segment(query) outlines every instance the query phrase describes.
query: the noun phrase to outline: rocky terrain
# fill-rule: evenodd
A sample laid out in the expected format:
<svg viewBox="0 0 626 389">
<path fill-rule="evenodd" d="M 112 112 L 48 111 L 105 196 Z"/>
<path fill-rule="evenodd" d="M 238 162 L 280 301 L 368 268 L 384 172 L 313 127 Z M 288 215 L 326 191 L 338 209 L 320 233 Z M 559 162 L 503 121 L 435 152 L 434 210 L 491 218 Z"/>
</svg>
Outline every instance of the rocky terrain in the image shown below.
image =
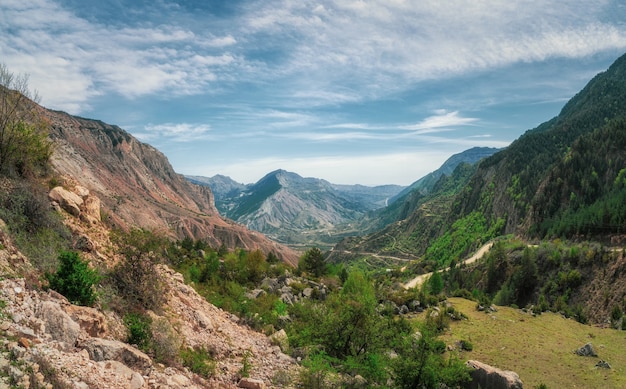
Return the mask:
<svg viewBox="0 0 626 389">
<path fill-rule="evenodd" d="M 52 290 L 44 291 L 37 284 L 36 272 L 25 257 L 15 247 L 8 237 L 5 226 L 0 229 L 0 267 L 3 279 L 0 283 L 0 331 L 5 352 L 0 357 L 0 371 L 5 372 L 4 383 L 23 387 L 104 388 L 160 388 L 245 387 L 254 388 L 273 387 L 276 380 L 290 382 L 298 368 L 293 359 L 286 355 L 265 336 L 238 323 L 238 318 L 211 305 L 184 282 L 183 277 L 165 266 L 157 267 L 164 285 L 166 301 L 161 312 L 150 312 L 152 320 L 163 327 L 163 347 L 200 347 L 208 350 L 216 362 L 216 373 L 209 379 L 202 378 L 175 362 L 167 366 L 154 362 L 152 358 L 134 347 L 123 342 L 127 335 L 122 319 L 112 312 L 101 307 L 92 308 L 73 305 L 66 298 Z M 65 211 L 70 206 L 64 205 L 62 211 L 75 231 L 94 237 L 103 232 L 102 223 L 88 218 L 71 215 Z M 105 240 L 85 246 L 84 257 L 114 261 L 113 257 L 109 258 Z M 241 376 L 245 365 L 249 378 Z"/>
<path fill-rule="evenodd" d="M 159 231 L 170 236 L 179 238 L 188 237 L 205 240 L 213 247 L 224 245 L 229 248 L 260 249 L 266 253 L 272 252 L 287 263 L 295 264 L 298 258 L 297 254 L 283 245 L 276 244 L 260 234 L 250 231 L 241 225 L 223 218 L 215 208 L 213 195 L 208 188 L 193 184 L 175 172 L 164 155 L 149 145 L 140 142 L 120 128 L 99 121 L 80 118 L 59 112 L 42 109 L 42 114 L 50 123 L 50 138 L 55 142 L 55 150 L 52 160 L 53 169 L 62 177 L 80 184 L 100 197 L 102 218 L 111 226 L 125 228 L 133 226 Z"/>
</svg>

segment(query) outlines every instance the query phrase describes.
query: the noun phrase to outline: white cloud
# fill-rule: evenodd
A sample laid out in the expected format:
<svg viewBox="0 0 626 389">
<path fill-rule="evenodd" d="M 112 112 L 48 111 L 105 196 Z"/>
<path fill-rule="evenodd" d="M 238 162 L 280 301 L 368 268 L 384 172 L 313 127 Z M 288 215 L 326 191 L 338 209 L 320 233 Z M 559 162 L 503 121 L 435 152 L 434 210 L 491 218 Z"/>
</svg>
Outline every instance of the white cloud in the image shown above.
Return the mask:
<svg viewBox="0 0 626 389">
<path fill-rule="evenodd" d="M 181 142 L 191 142 L 199 140 L 207 139 L 211 130 L 211 126 L 204 124 L 176 123 L 164 123 L 162 124 L 154 124 L 146 125 L 143 131 L 139 132 L 133 132 L 134 135 L 141 140 L 147 142 L 158 139 L 163 140 L 165 137 L 168 141 Z"/>
<path fill-rule="evenodd" d="M 208 84 L 215 81 L 223 69 L 236 63 L 236 57 L 224 50 L 238 41 L 230 34 L 209 34 L 201 38 L 185 26 L 167 25 L 149 27 L 149 23 L 120 29 L 103 23 L 94 23 L 83 19 L 58 5 L 52 0 L 37 0 L 26 5 L 21 2 L 11 2 L 3 5 L 3 11 L 0 15 L 0 32 L 3 36 L 0 46 L 0 57 L 15 72 L 31 74 L 32 86 L 40 90 L 44 104 L 52 108 L 68 110 L 72 113 L 80 113 L 90 108 L 90 99 L 97 95 L 113 92 L 129 98 L 152 94 L 158 94 L 174 96 L 199 93 L 207 88 Z"/>
<path fill-rule="evenodd" d="M 444 110 L 437 110 L 435 115 L 427 118 L 415 124 L 401 126 L 402 129 L 415 131 L 422 130 L 432 130 L 450 127 L 470 125 L 479 120 L 476 118 L 468 118 L 460 116 L 458 111 L 448 112 Z"/>
<path fill-rule="evenodd" d="M 443 3 L 439 1 L 348 1 L 344 0 L 310 1 L 276 0 L 253 5 L 246 20 L 249 35 L 266 34 L 272 39 L 281 40 L 288 58 L 277 71 L 299 77 L 302 86 L 293 95 L 298 99 L 321 90 L 330 96 L 348 85 L 359 89 L 349 95 L 361 99 L 405 89 L 422 80 L 447 78 L 467 72 L 505 66 L 519 62 L 543 61 L 550 58 L 578 58 L 609 50 L 626 48 L 626 26 L 610 24 L 602 19 L 614 4 L 606 1 L 522 1 L 514 2 L 490 1 L 472 2 L 457 0 Z"/>
</svg>

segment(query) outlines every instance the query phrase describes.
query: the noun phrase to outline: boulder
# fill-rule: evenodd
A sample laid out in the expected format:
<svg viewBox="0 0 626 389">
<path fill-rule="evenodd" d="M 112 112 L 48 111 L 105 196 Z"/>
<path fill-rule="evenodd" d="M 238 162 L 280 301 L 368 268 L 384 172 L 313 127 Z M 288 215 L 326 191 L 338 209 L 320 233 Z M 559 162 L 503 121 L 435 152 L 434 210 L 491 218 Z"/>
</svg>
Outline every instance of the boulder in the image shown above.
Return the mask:
<svg viewBox="0 0 626 389">
<path fill-rule="evenodd" d="M 97 363 L 105 369 L 113 372 L 116 376 L 125 378 L 128 382 L 128 389 L 139 389 L 143 387 L 145 383 L 145 381 L 141 374 L 139 374 L 120 362 L 116 361 L 101 361 Z"/>
<path fill-rule="evenodd" d="M 588 343 L 583 346 L 576 350 L 575 349 L 575 354 L 579 355 L 580 356 L 586 356 L 597 357 L 597 355 L 591 343 Z"/>
<path fill-rule="evenodd" d="M 213 330 L 213 325 L 211 321 L 202 311 L 198 310 L 196 310 L 193 315 L 196 322 L 201 329 L 209 330 Z"/>
<path fill-rule="evenodd" d="M 110 360 L 120 362 L 133 369 L 138 369 L 142 371 L 147 371 L 152 365 L 152 361 L 149 356 L 138 350 L 126 344 L 119 341 L 96 338 L 89 338 L 79 346 L 88 351 L 90 359 L 97 362 Z"/>
<path fill-rule="evenodd" d="M 65 310 L 69 315 L 80 327 L 83 330 L 91 336 L 100 338 L 105 337 L 108 332 L 108 327 L 106 318 L 101 312 L 94 308 L 74 305 L 67 305 Z"/>
<path fill-rule="evenodd" d="M 609 363 L 603 360 L 600 360 L 596 365 L 596 367 L 608 369 L 611 369 L 611 367 Z"/>
<path fill-rule="evenodd" d="M 473 389 L 481 388 L 500 389 L 523 389 L 523 384 L 517 373 L 510 371 L 504 371 L 478 361 L 473 360 L 469 360 L 466 365 L 471 368 L 471 376 L 472 380 L 468 388 Z"/>
<path fill-rule="evenodd" d="M 82 186 L 78 185 L 76 185 L 73 192 L 75 193 L 83 199 L 89 196 L 90 192 L 88 189 Z"/>
<path fill-rule="evenodd" d="M 73 347 L 78 339 L 80 332 L 80 327 L 61 307 L 58 303 L 50 301 L 44 301 L 39 306 L 36 314 L 38 318 L 42 320 L 45 326 L 45 332 L 49 334 L 54 340 L 66 343 L 68 346 Z"/>
<path fill-rule="evenodd" d="M 94 243 L 87 235 L 81 234 L 77 239 L 74 245 L 74 248 L 81 251 L 86 252 L 94 252 L 95 250 L 95 245 Z"/>
<path fill-rule="evenodd" d="M 61 186 L 57 186 L 50 191 L 48 195 L 49 199 L 56 202 L 60 205 L 62 209 L 74 216 L 79 216 L 81 211 L 81 207 L 83 204 L 83 199 L 75 193 L 68 191 Z"/>
<path fill-rule="evenodd" d="M 101 203 L 100 199 L 96 196 L 90 195 L 85 198 L 82 210 L 87 217 L 98 222 L 101 221 L 101 212 L 100 214 Z"/>
<path fill-rule="evenodd" d="M 244 377 L 239 381 L 238 386 L 239 388 L 252 389 L 265 389 L 265 386 L 263 381 L 256 379 L 248 378 Z"/>
<path fill-rule="evenodd" d="M 279 283 L 277 279 L 275 278 L 271 278 L 268 277 L 264 278 L 261 284 L 262 289 L 266 289 L 271 293 L 276 292 L 279 288 Z"/>
<path fill-rule="evenodd" d="M 289 346 L 289 341 L 288 336 L 284 329 L 280 329 L 282 330 L 276 332 L 269 337 L 272 344 L 278 345 L 280 348 L 282 352 L 286 352 Z"/>
</svg>

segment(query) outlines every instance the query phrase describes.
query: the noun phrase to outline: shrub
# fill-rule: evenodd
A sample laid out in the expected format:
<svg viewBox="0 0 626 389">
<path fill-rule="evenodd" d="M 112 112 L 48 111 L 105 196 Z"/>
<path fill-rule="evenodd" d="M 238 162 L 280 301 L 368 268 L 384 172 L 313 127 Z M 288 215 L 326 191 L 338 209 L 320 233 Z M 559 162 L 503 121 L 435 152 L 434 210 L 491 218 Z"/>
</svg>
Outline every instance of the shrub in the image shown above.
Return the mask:
<svg viewBox="0 0 626 389">
<path fill-rule="evenodd" d="M 129 313 L 124 316 L 123 320 L 128 332 L 127 343 L 137 345 L 141 350 L 146 351 L 149 349 L 151 341 L 151 325 L 152 321 L 150 317 L 146 315 L 137 313 Z"/>
<path fill-rule="evenodd" d="M 130 310 L 159 310 L 164 302 L 165 298 L 162 281 L 155 265 L 159 260 L 158 252 L 166 247 L 166 240 L 148 231 L 136 229 L 128 233 L 118 233 L 112 237 L 124 257 L 112 271 L 110 277 L 120 294 L 130 306 Z"/>
<path fill-rule="evenodd" d="M 473 345 L 470 341 L 464 340 L 460 340 L 460 348 L 465 351 L 472 351 L 473 349 Z"/>
<path fill-rule="evenodd" d="M 13 75 L 4 64 L 0 64 L 0 174 L 7 175 L 18 175 L 24 177 L 35 175 L 41 171 L 46 172 L 48 165 L 48 161 L 52 154 L 52 146 L 47 137 L 47 130 L 46 125 L 37 112 L 34 105 L 29 100 L 37 102 L 38 96 L 29 92 L 28 87 L 28 77 L 24 75 Z"/>
<path fill-rule="evenodd" d="M 180 363 L 180 350 L 182 345 L 182 341 L 180 337 L 167 319 L 163 317 L 160 317 L 153 321 L 150 327 L 151 335 L 151 350 L 154 357 L 155 361 L 169 365 Z"/>
<path fill-rule="evenodd" d="M 96 297 L 93 287 L 99 280 L 99 276 L 95 270 L 89 268 L 88 263 L 80 259 L 78 253 L 66 251 L 59 254 L 60 267 L 56 273 L 48 276 L 50 288 L 60 293 L 73 303 L 81 305 L 91 306 L 95 301 Z"/>
<path fill-rule="evenodd" d="M 208 351 L 204 347 L 196 349 L 185 348 L 180 351 L 180 356 L 182 360 L 182 364 L 194 373 L 199 375 L 204 378 L 210 378 L 215 373 L 216 363 L 211 357 Z"/>
</svg>

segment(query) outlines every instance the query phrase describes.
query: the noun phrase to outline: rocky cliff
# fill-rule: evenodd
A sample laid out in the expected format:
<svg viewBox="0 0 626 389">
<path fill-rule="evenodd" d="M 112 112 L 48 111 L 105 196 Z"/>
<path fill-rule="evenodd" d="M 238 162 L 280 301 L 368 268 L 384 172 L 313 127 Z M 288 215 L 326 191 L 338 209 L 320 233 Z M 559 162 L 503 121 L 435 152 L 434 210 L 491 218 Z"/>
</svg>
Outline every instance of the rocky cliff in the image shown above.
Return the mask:
<svg viewBox="0 0 626 389">
<path fill-rule="evenodd" d="M 210 189 L 191 183 L 175 172 L 165 156 L 153 147 L 137 140 L 121 128 L 98 121 L 75 117 L 68 114 L 44 109 L 43 114 L 50 123 L 50 138 L 55 142 L 55 150 L 52 160 L 52 165 L 56 172 L 86 188 L 100 198 L 103 221 L 119 228 L 139 227 L 158 231 L 170 236 L 179 238 L 188 237 L 205 240 L 213 247 L 224 245 L 230 248 L 259 249 L 266 253 L 272 252 L 289 264 L 296 264 L 299 256 L 288 248 L 271 241 L 261 234 L 253 232 L 238 224 L 221 217 L 214 205 L 214 199 Z"/>
</svg>

